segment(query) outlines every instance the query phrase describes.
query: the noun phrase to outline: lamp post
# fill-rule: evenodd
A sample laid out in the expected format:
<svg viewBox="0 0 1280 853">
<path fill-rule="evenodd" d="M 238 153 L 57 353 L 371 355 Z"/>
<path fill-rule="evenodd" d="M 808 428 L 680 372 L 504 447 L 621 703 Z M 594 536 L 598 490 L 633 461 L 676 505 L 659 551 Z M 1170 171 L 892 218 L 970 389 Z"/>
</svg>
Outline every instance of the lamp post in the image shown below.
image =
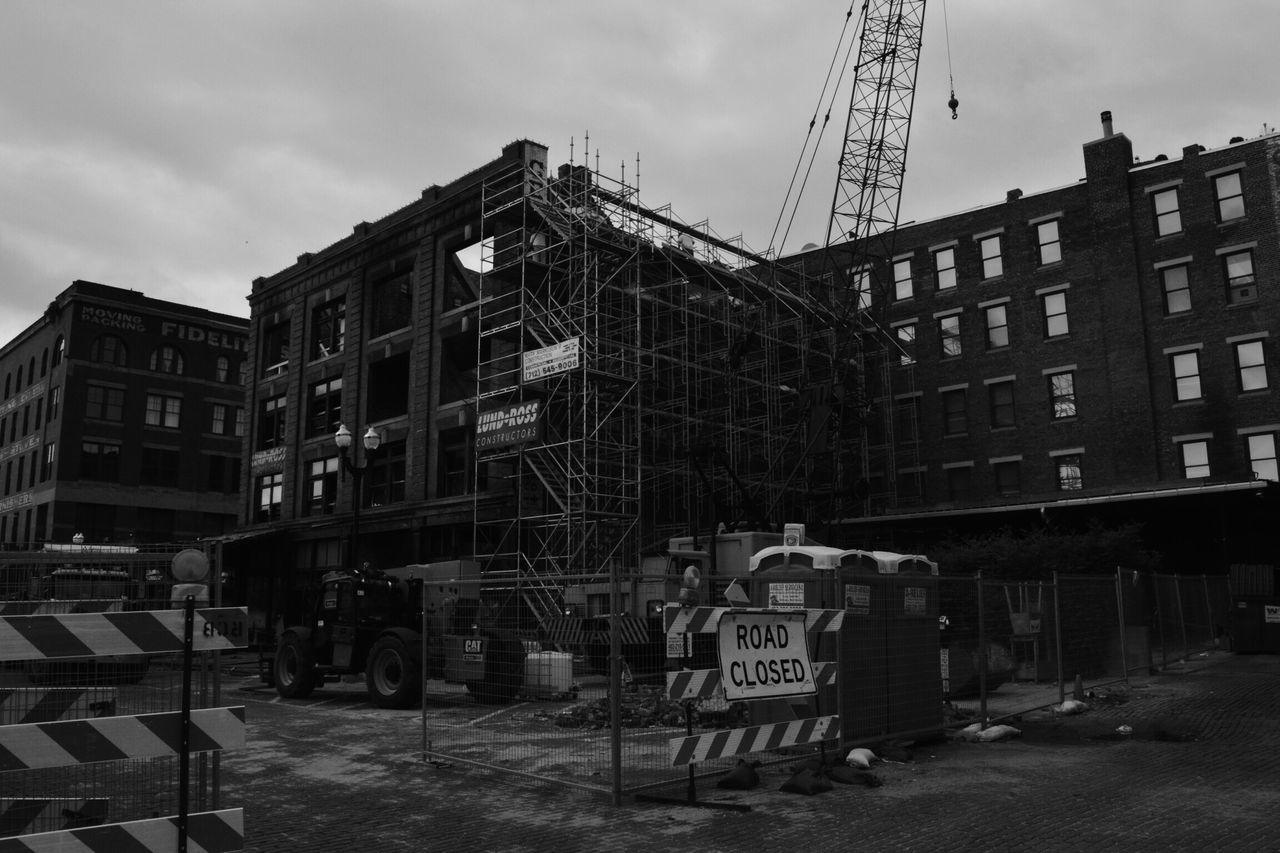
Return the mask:
<svg viewBox="0 0 1280 853">
<path fill-rule="evenodd" d="M 349 548 L 352 567 L 358 570 L 360 527 L 360 518 L 363 477 L 367 468 L 367 456 L 378 449 L 383 438 L 371 425 L 361 439 L 366 452 L 366 460 L 363 465 L 353 461 L 347 456 L 353 444 L 353 435 L 345 424 L 341 424 L 334 436 L 334 441 L 339 451 L 341 463 L 345 471 L 351 474 L 353 481 L 352 514 L 352 530 Z"/>
</svg>

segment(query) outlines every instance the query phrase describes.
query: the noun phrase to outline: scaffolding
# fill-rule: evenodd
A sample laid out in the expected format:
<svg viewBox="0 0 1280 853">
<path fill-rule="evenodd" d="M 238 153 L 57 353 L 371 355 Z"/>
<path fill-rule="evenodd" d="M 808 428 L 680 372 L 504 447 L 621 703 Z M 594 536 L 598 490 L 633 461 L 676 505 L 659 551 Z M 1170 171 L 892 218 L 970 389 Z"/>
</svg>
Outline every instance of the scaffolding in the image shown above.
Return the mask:
<svg viewBox="0 0 1280 853">
<path fill-rule="evenodd" d="M 490 576 L 517 580 L 523 599 L 540 621 L 563 612 L 563 578 L 638 571 L 645 554 L 664 554 L 669 537 L 723 529 L 781 529 L 781 521 L 804 520 L 838 488 L 841 446 L 852 446 L 849 420 L 830 416 L 833 409 L 861 410 L 854 360 L 837 340 L 841 313 L 828 278 L 813 278 L 799 265 L 780 265 L 669 214 L 639 205 L 634 188 L 581 166 L 565 166 L 549 181 L 538 168 L 523 167 L 490 179 L 484 185 L 476 398 L 478 415 L 538 407 L 539 431 L 516 444 L 476 448 L 476 493 L 502 491 L 507 500 L 476 506 L 474 553 Z"/>
</svg>

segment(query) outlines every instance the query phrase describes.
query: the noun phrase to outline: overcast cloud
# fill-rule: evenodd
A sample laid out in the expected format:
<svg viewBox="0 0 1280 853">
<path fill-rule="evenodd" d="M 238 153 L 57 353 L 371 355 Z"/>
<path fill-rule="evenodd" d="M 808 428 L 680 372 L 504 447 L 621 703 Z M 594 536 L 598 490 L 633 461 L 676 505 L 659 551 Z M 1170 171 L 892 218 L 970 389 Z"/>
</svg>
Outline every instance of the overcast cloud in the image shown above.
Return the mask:
<svg viewBox="0 0 1280 853">
<path fill-rule="evenodd" d="M 635 183 L 637 166 L 641 202 L 766 251 L 848 7 L 832 0 L 778 2 L 567 0 L 465 2 L 234 0 L 8 0 L 0 11 L 0 345 L 15 336 L 76 278 L 96 281 L 247 318 L 250 283 L 414 200 L 426 185 L 446 183 L 497 156 L 505 143 L 525 137 L 550 146 L 552 166 L 574 159 Z M 1011 187 L 1029 192 L 1068 184 L 1082 176 L 1081 144 L 1100 135 L 1099 112 L 1107 108 L 1142 158 L 1259 135 L 1280 120 L 1271 57 L 1280 22 L 1276 0 L 953 0 L 928 4 L 901 220 L 926 219 L 1001 200 Z M 848 95 L 841 96 L 785 251 L 823 240 Z M 961 104 L 956 122 L 947 109 L 951 73 Z"/>
</svg>

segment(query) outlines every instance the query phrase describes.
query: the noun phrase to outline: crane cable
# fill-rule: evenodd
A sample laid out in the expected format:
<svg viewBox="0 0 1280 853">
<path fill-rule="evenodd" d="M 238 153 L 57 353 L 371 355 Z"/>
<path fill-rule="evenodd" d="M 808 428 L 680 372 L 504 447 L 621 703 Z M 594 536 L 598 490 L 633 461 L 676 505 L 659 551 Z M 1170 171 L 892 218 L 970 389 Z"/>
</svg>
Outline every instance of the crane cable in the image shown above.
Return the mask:
<svg viewBox="0 0 1280 853">
<path fill-rule="evenodd" d="M 950 97 L 947 105 L 952 111 L 952 119 L 954 120 L 958 118 L 957 110 L 959 102 L 955 94 L 954 78 L 952 68 L 951 51 L 949 33 L 949 24 L 947 15 L 946 0 L 942 0 L 942 4 L 944 23 L 944 39 L 946 44 L 946 48 L 950 89 Z"/>
<path fill-rule="evenodd" d="M 851 37 L 846 48 L 845 41 L 854 12 L 854 3 L 850 3 L 823 85 L 789 184 L 769 243 L 768 253 L 773 253 L 776 245 L 776 255 L 780 256 L 799 208 L 800 199 L 810 177 L 822 137 L 828 125 L 835 98 L 845 74 L 849 69 L 849 59 L 857 40 Z M 817 138 L 813 141 L 813 133 L 824 99 L 826 108 Z M 840 72 L 833 87 L 832 77 L 842 50 L 844 51 L 844 61 L 840 63 Z M 797 191 L 795 182 L 804 165 L 804 176 Z M 787 221 L 781 240 L 776 240 L 785 216 Z M 826 101 L 829 88 L 831 92 L 830 99 Z M 808 151 L 808 162 L 805 166 L 806 151 Z M 814 145 L 810 152 L 810 140 Z M 791 214 L 787 216 L 788 206 Z"/>
</svg>

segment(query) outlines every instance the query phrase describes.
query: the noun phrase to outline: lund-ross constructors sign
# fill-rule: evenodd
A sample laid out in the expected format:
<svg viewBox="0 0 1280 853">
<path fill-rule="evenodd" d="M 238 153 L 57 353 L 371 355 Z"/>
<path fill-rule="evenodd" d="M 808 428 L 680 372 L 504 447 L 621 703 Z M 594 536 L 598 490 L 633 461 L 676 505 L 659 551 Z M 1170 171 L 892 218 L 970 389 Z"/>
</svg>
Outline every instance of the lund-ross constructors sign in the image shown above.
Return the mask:
<svg viewBox="0 0 1280 853">
<path fill-rule="evenodd" d="M 541 437 L 541 400 L 531 400 L 521 403 L 480 413 L 476 424 L 476 449 L 488 449 L 521 443 Z"/>
</svg>

